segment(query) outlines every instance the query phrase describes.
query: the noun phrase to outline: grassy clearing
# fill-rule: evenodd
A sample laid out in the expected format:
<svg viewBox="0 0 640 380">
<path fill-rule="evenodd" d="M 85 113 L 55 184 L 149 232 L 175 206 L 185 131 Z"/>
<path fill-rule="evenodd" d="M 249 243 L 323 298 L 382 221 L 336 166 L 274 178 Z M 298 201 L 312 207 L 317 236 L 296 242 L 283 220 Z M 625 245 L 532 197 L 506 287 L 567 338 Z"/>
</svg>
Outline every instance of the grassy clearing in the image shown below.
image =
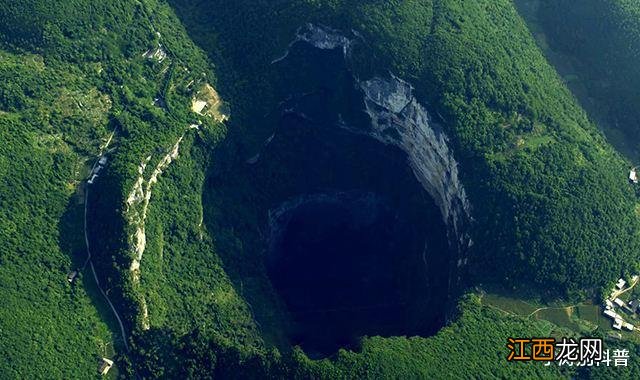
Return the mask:
<svg viewBox="0 0 640 380">
<path fill-rule="evenodd" d="M 504 312 L 524 317 L 548 321 L 558 326 L 566 328 L 577 333 L 586 334 L 591 333 L 597 329 L 604 331 L 612 330 L 610 320 L 604 317 L 600 307 L 591 303 L 583 303 L 575 305 L 570 305 L 556 304 L 550 305 L 528 302 L 521 299 L 495 294 L 488 293 L 482 297 L 482 303 L 487 306 L 498 309 Z"/>
</svg>

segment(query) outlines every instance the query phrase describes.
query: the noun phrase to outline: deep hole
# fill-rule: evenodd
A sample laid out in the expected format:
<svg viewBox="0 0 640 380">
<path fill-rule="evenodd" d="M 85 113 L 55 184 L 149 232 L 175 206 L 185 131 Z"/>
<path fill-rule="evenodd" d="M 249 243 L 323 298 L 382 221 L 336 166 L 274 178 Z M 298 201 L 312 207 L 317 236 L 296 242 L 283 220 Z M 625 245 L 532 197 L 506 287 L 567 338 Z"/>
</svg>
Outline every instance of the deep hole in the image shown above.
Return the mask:
<svg viewBox="0 0 640 380">
<path fill-rule="evenodd" d="M 355 89 L 353 76 L 344 63 L 340 49 L 323 51 L 298 43 L 280 67 L 282 74 L 282 103 L 261 120 L 270 137 L 258 151 L 248 152 L 227 170 L 213 171 L 209 181 L 208 201 L 215 212 L 210 215 L 212 230 L 237 239 L 218 239 L 222 260 L 242 295 L 247 299 L 267 341 L 276 345 L 300 345 L 311 358 L 322 358 L 333 354 L 341 347 L 356 348 L 360 338 L 366 336 L 430 336 L 443 326 L 449 297 L 449 277 L 454 250 L 450 245 L 440 209 L 416 178 L 403 151 L 341 127 L 341 121 L 365 131 L 370 121 L 364 111 L 363 95 Z M 219 168 L 232 157 L 239 157 L 232 148 L 217 160 Z"/>
<path fill-rule="evenodd" d="M 284 116 L 280 123 L 280 130 L 252 172 L 257 183 L 271 183 L 262 187 L 278 205 L 270 210 L 269 242 L 265 257 L 268 275 L 273 286 L 287 309 L 291 322 L 286 331 L 290 344 L 301 346 L 311 358 L 331 356 L 341 347 L 356 348 L 362 336 L 429 336 L 443 326 L 446 309 L 451 251 L 441 214 L 434 201 L 417 181 L 408 165 L 405 153 L 396 148 L 385 145 L 365 136 L 349 133 L 324 122 L 314 122 L 302 117 Z M 317 106 L 328 102 L 311 100 L 331 95 L 325 92 L 306 97 L 304 115 L 330 115 L 326 108 Z M 295 194 L 283 199 L 283 194 Z"/>
<path fill-rule="evenodd" d="M 423 263 L 415 260 L 417 252 L 413 252 L 413 241 L 426 239 L 426 231 L 415 237 L 408 220 L 378 197 L 371 194 L 348 194 L 325 200 L 311 200 L 291 210 L 283 219 L 287 219 L 270 259 L 269 274 L 274 286 L 285 302 L 295 322 L 291 337 L 292 343 L 301 345 L 310 356 L 324 356 L 334 352 L 341 347 L 353 347 L 362 335 L 379 335 L 384 336 L 425 334 L 430 328 L 431 316 L 426 315 L 424 320 L 417 319 L 415 314 L 425 307 L 428 297 L 416 297 L 416 290 L 428 291 L 426 268 Z"/>
</svg>

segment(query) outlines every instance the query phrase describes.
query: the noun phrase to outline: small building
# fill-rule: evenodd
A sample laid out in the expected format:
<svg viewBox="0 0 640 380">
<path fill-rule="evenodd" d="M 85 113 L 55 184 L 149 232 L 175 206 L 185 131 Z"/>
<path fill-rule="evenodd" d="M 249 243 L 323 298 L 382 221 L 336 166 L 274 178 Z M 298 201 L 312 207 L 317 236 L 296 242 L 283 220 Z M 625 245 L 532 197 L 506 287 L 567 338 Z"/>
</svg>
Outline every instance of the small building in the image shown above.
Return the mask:
<svg viewBox="0 0 640 380">
<path fill-rule="evenodd" d="M 617 330 L 621 330 L 622 328 L 623 321 L 619 319 L 616 319 L 613 325 L 613 328 Z"/>
<path fill-rule="evenodd" d="M 638 178 L 637 173 L 635 168 L 634 168 L 630 170 L 629 177 L 629 181 L 634 184 L 638 184 Z"/>
<path fill-rule="evenodd" d="M 74 271 L 69 272 L 67 276 L 67 279 L 69 283 L 73 283 L 78 274 L 78 272 L 74 270 Z"/>
<path fill-rule="evenodd" d="M 106 156 L 102 156 L 99 160 L 100 161 L 98 161 L 100 165 L 105 165 L 107 161 L 107 157 Z"/>
<path fill-rule="evenodd" d="M 607 310 L 608 309 L 610 309 L 614 307 L 614 305 L 612 301 L 608 299 L 605 302 Z"/>
<path fill-rule="evenodd" d="M 626 281 L 621 278 L 620 278 L 616 284 L 616 287 L 620 290 L 622 290 L 626 284 Z"/>
<path fill-rule="evenodd" d="M 192 109 L 194 112 L 202 115 L 203 113 L 204 108 L 207 106 L 207 102 L 202 100 L 195 100 L 194 98 L 192 105 Z"/>
<path fill-rule="evenodd" d="M 620 300 L 622 299 L 616 298 L 614 301 L 615 304 L 621 307 L 624 307 L 625 305 L 624 301 Z"/>
<path fill-rule="evenodd" d="M 97 174 L 93 174 L 91 178 L 87 181 L 89 184 L 93 184 L 95 180 L 98 176 Z"/>
<path fill-rule="evenodd" d="M 624 323 L 624 326 L 627 330 L 632 331 L 634 330 L 634 328 L 633 324 L 629 323 Z"/>
<path fill-rule="evenodd" d="M 112 367 L 114 363 L 113 361 L 107 358 L 102 358 L 100 362 L 99 369 L 99 373 L 102 375 L 106 375 Z"/>
<path fill-rule="evenodd" d="M 612 310 L 608 309 L 604 311 L 604 314 L 609 317 L 615 320 L 618 319 L 618 315 Z"/>
</svg>

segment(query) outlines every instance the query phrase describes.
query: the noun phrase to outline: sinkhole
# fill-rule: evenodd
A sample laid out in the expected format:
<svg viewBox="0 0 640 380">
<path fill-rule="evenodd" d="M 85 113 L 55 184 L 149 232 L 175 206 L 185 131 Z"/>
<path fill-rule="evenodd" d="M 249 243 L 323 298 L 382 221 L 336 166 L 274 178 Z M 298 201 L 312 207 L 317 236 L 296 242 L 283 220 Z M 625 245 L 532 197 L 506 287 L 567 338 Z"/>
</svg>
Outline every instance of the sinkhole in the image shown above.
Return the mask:
<svg viewBox="0 0 640 380">
<path fill-rule="evenodd" d="M 412 215 L 402 207 L 395 207 L 380 194 L 353 192 L 308 195 L 285 203 L 271 219 L 272 237 L 267 268 L 272 284 L 284 301 L 294 322 L 290 334 L 291 344 L 300 345 L 311 357 L 322 357 L 334 352 L 341 347 L 355 347 L 359 338 L 365 336 L 428 335 L 442 326 L 447 289 L 447 263 L 445 235 L 441 225 L 413 220 L 417 215 L 429 216 L 429 210 L 420 210 Z"/>
<path fill-rule="evenodd" d="M 287 57 L 276 63 L 280 74 L 276 85 L 283 100 L 272 112 L 259 118 L 265 141 L 259 148 L 242 150 L 245 136 L 236 136 L 237 143 L 215 161 L 221 163 L 210 174 L 206 196 L 212 211 L 208 222 L 219 235 L 216 240 L 225 268 L 251 306 L 253 314 L 267 341 L 301 347 L 312 358 L 328 357 L 341 348 L 356 348 L 363 336 L 430 336 L 444 326 L 451 297 L 455 295 L 460 251 L 452 221 L 458 211 L 460 190 L 454 161 L 449 162 L 443 140 L 437 135 L 425 138 L 437 148 L 417 153 L 418 158 L 431 162 L 425 171 L 397 141 L 403 137 L 394 130 L 371 133 L 373 123 L 402 123 L 407 116 L 426 122 L 414 105 L 406 106 L 375 119 L 367 111 L 379 106 L 366 103 L 363 93 L 345 60 L 343 48 L 317 49 L 307 43 L 297 42 L 291 45 Z"/>
<path fill-rule="evenodd" d="M 290 344 L 301 346 L 310 357 L 319 358 L 333 354 L 341 347 L 356 348 L 362 336 L 430 336 L 444 324 L 448 298 L 451 259 L 456 256 L 449 244 L 446 225 L 434 200 L 419 183 L 407 162 L 407 155 L 396 147 L 386 145 L 367 137 L 349 132 L 320 117 L 329 113 L 321 99 L 331 95 L 331 90 L 314 94 L 308 94 L 299 113 L 285 113 L 281 115 L 277 132 L 256 163 L 250 166 L 249 175 L 265 193 L 267 201 L 264 256 L 263 260 L 270 283 L 286 311 L 289 321 L 285 330 Z"/>
</svg>

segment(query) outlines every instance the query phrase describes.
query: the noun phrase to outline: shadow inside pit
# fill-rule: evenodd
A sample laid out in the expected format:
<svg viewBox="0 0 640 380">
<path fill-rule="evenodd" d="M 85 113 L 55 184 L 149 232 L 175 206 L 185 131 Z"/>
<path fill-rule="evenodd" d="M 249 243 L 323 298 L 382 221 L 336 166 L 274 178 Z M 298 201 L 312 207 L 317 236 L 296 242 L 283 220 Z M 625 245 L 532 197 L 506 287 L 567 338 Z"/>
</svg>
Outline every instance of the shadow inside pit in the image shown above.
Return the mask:
<svg viewBox="0 0 640 380">
<path fill-rule="evenodd" d="M 227 139 L 214 149 L 203 192 L 204 221 L 214 240 L 216 251 L 237 292 L 247 301 L 267 343 L 285 350 L 299 344 L 311 358 L 332 356 L 340 347 L 355 347 L 363 336 L 431 336 L 444 325 L 451 295 L 449 277 L 455 248 L 449 245 L 446 228 L 439 208 L 415 177 L 404 152 L 363 135 L 370 129 L 370 118 L 364 112 L 363 99 L 341 48 L 320 50 L 299 42 L 291 46 L 286 60 L 273 64 L 269 62 L 282 54 L 286 44 L 274 43 L 270 36 L 239 36 L 224 38 L 232 30 L 212 21 L 214 16 L 224 20 L 227 13 L 237 14 L 240 6 L 213 4 L 193 13 L 191 3 L 171 0 L 172 5 L 195 42 L 209 54 L 217 69 L 219 93 L 233 106 Z M 354 198 L 327 202 L 304 202 L 288 210 L 289 222 L 281 226 L 277 244 L 273 244 L 273 212 L 292 200 L 319 195 L 335 198 L 339 194 L 352 194 Z M 371 193 L 376 200 L 368 210 L 362 208 L 360 200 Z M 251 54 L 254 50 L 267 49 L 276 49 L 270 57 Z M 364 133 L 353 133 L 343 128 L 343 122 Z M 215 30 L 220 38 L 209 38 Z"/>
<path fill-rule="evenodd" d="M 335 124 L 335 95 L 344 93 L 327 87 L 296 100 L 296 112 L 284 110 L 273 114 L 276 132 L 257 158 L 246 160 L 233 155 L 232 150 L 221 150 L 215 162 L 235 160 L 233 166 L 212 169 L 206 185 L 204 202 L 209 207 L 204 220 L 214 235 L 220 256 L 233 281 L 253 307 L 254 315 L 266 334 L 278 335 L 270 329 L 280 330 L 290 345 L 300 345 L 311 358 L 331 356 L 341 347 L 356 347 L 361 336 L 430 336 L 444 325 L 449 295 L 450 260 L 454 255 L 448 243 L 447 232 L 439 209 L 414 176 L 404 152 L 363 135 L 347 131 Z"/>
</svg>

